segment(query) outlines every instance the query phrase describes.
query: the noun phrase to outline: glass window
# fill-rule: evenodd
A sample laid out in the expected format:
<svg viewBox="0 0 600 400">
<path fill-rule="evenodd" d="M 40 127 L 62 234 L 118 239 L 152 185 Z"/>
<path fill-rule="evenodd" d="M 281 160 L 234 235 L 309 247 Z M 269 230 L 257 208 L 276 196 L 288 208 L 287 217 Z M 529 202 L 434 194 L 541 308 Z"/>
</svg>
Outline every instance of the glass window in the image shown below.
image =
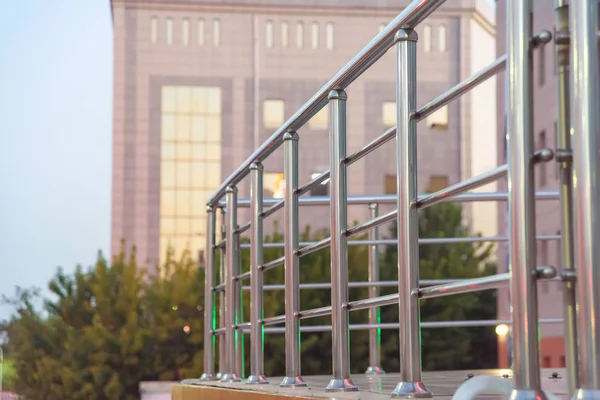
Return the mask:
<svg viewBox="0 0 600 400">
<path fill-rule="evenodd" d="M 283 173 L 276 172 L 278 173 L 266 173 L 263 175 L 264 195 L 265 198 L 284 198 L 285 194 L 285 182 Z"/>
<path fill-rule="evenodd" d="M 298 22 L 296 26 L 296 44 L 298 49 L 302 49 L 304 46 L 304 25 L 302 22 Z"/>
<path fill-rule="evenodd" d="M 265 128 L 276 129 L 282 125 L 284 121 L 284 100 L 265 100 L 263 104 L 263 121 Z"/>
<path fill-rule="evenodd" d="M 442 53 L 443 52 L 447 51 L 447 32 L 446 25 L 440 25 L 438 31 L 438 41 L 439 49 Z"/>
<path fill-rule="evenodd" d="M 274 36 L 273 38 L 274 32 L 273 25 L 273 21 L 270 20 L 266 22 L 266 33 L 265 31 L 266 44 L 267 48 L 272 48 L 273 46 Z"/>
<path fill-rule="evenodd" d="M 282 46 L 283 48 L 287 48 L 289 44 L 289 26 L 287 22 L 282 22 L 281 25 L 282 42 Z"/>
<path fill-rule="evenodd" d="M 319 26 L 317 22 L 313 22 L 311 28 L 311 37 L 312 49 L 317 49 L 319 46 Z"/>
<path fill-rule="evenodd" d="M 382 108 L 382 116 L 383 124 L 384 128 L 390 128 L 396 126 L 396 102 L 384 102 Z"/>
<path fill-rule="evenodd" d="M 197 35 L 198 45 L 200 46 L 204 46 L 205 42 L 205 23 L 204 19 L 199 19 L 197 25 Z"/>
<path fill-rule="evenodd" d="M 326 43 L 327 49 L 332 50 L 333 50 L 334 46 L 334 26 L 332 22 L 328 22 L 326 25 Z"/>
<path fill-rule="evenodd" d="M 218 19 L 214 19 L 213 22 L 213 44 L 215 47 L 219 47 L 220 43 L 220 20 Z"/>
<path fill-rule="evenodd" d="M 394 174 L 386 174 L 384 180 L 384 193 L 387 194 L 396 194 L 397 192 L 397 188 L 396 175 Z"/>
<path fill-rule="evenodd" d="M 206 222 L 204 218 L 203 218 L 196 217 L 191 219 L 191 231 L 192 235 L 203 235 L 205 234 L 206 226 Z M 206 209 L 206 206 L 203 207 Z M 206 200 L 204 200 L 205 204 Z"/>
<path fill-rule="evenodd" d="M 316 186 L 311 189 L 310 194 L 312 196 L 328 196 L 329 194 L 329 179 L 328 179 Z M 312 180 L 316 178 L 322 174 L 320 173 L 314 173 L 310 175 Z"/>
<path fill-rule="evenodd" d="M 171 18 L 167 18 L 166 23 L 166 41 L 168 45 L 171 45 L 172 44 L 173 34 L 173 22 Z"/>
<path fill-rule="evenodd" d="M 152 17 L 151 20 L 151 24 L 150 28 L 151 34 L 151 42 L 152 44 L 156 44 L 158 39 L 158 21 L 157 17 Z"/>
<path fill-rule="evenodd" d="M 314 117 L 309 120 L 309 127 L 314 130 L 325 130 L 329 128 L 328 122 L 328 118 L 329 114 L 328 105 L 324 106 Z"/>
<path fill-rule="evenodd" d="M 448 106 L 446 105 L 429 115 L 426 120 L 429 128 L 436 129 L 444 130 L 448 128 Z"/>
<path fill-rule="evenodd" d="M 435 175 L 430 177 L 428 186 L 427 190 L 431 192 L 436 192 L 445 188 L 449 186 L 449 182 L 448 176 L 442 175 Z"/>
<path fill-rule="evenodd" d="M 431 50 L 431 26 L 427 24 L 426 23 L 423 27 L 423 47 L 425 52 L 430 52 Z"/>
<path fill-rule="evenodd" d="M 166 86 L 162 88 L 161 111 L 162 116 L 160 221 L 161 231 L 161 252 L 165 251 L 169 239 L 177 254 L 182 254 L 188 244 L 194 242 L 198 248 L 192 256 L 199 254 L 205 244 L 205 238 L 199 241 L 199 232 L 204 232 L 205 226 L 196 233 L 193 227 L 193 221 L 204 221 L 206 208 L 205 204 L 206 198 L 221 184 L 221 89 L 217 87 Z M 162 263 L 167 253 L 159 255 Z"/>
<path fill-rule="evenodd" d="M 183 32 L 182 33 L 183 44 L 184 46 L 188 46 L 189 44 L 189 29 L 190 29 L 189 25 L 189 21 L 188 19 L 184 19 L 183 21 L 182 28 Z"/>
</svg>

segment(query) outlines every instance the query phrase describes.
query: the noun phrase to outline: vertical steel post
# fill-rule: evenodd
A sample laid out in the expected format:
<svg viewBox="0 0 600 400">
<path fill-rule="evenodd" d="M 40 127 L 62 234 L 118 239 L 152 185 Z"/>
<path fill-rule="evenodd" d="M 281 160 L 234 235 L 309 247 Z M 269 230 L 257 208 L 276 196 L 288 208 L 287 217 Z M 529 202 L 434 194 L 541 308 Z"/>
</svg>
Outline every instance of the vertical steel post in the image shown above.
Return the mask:
<svg viewBox="0 0 600 400">
<path fill-rule="evenodd" d="M 228 187 L 226 191 L 226 205 L 227 211 L 226 232 L 226 236 L 225 285 L 225 301 L 224 305 L 225 309 L 225 370 L 221 378 L 221 382 L 236 382 L 241 380 L 239 376 L 239 371 L 235 371 L 236 367 L 236 354 L 239 344 L 236 326 L 238 322 L 238 306 L 235 304 L 239 297 L 236 293 L 236 282 L 235 278 L 239 275 L 239 263 L 236 243 L 237 215 L 237 187 Z"/>
<path fill-rule="evenodd" d="M 244 333 L 242 328 L 236 330 L 236 341 L 235 364 L 234 373 L 241 379 L 245 378 L 244 347 Z M 236 325 L 244 321 L 243 309 L 243 297 L 241 281 L 235 278 L 234 279 L 235 304 Z M 236 228 L 234 238 L 235 247 L 234 248 L 236 253 L 235 258 L 237 261 L 237 269 L 234 277 L 240 275 L 242 268 L 241 243 L 239 234 L 237 231 L 240 225 L 236 225 Z"/>
<path fill-rule="evenodd" d="M 532 105 L 532 0 L 507 0 L 507 38 L 508 58 L 507 62 L 508 96 L 507 124 L 508 130 L 508 184 L 509 230 L 509 266 L 511 273 L 510 289 L 511 293 L 511 312 L 513 339 L 513 359 L 514 389 L 510 399 L 547 399 L 540 386 L 539 352 L 538 347 L 538 323 L 536 269 L 535 206 L 535 183 L 534 179 Z"/>
<path fill-rule="evenodd" d="M 333 377 L 325 391 L 357 391 L 358 387 L 354 385 L 350 378 L 349 349 L 349 319 L 346 305 L 348 301 L 348 253 L 347 238 L 344 233 L 347 228 L 347 184 L 346 165 L 344 161 L 346 154 L 346 108 L 347 94 L 342 90 L 334 90 L 329 93 L 330 124 L 330 213 L 331 257 L 332 353 Z"/>
<path fill-rule="evenodd" d="M 301 365 L 300 358 L 300 327 L 299 323 L 300 299 L 299 286 L 300 282 L 299 273 L 299 258 L 298 254 L 299 244 L 299 218 L 298 183 L 298 142 L 299 138 L 296 132 L 286 132 L 283 137 L 284 155 L 284 173 L 285 185 L 284 222 L 285 244 L 284 248 L 285 262 L 285 339 L 286 375 L 279 386 L 284 387 L 303 387 L 308 385 L 303 381 L 300 372 Z"/>
<path fill-rule="evenodd" d="M 263 165 L 259 163 L 253 163 L 250 167 L 250 176 L 251 182 L 250 186 L 251 208 L 251 242 L 250 253 L 251 293 L 250 305 L 251 309 L 250 313 L 251 327 L 250 338 L 251 344 L 250 348 L 251 354 L 251 375 L 246 382 L 249 384 L 265 384 L 269 382 L 264 375 L 264 346 L 263 337 L 264 327 L 262 321 L 264 316 L 263 307 L 263 273 L 262 269 L 263 259 L 263 219 L 262 215 L 263 209 Z"/>
<path fill-rule="evenodd" d="M 417 173 L 417 121 L 414 115 L 416 108 L 417 75 L 416 50 L 418 36 L 414 30 L 399 30 L 396 34 L 395 39 L 397 50 L 397 85 L 396 90 L 397 116 L 396 155 L 398 210 L 397 230 L 398 236 L 398 278 L 400 327 L 399 331 L 400 369 L 400 381 L 391 396 L 401 398 L 429 398 L 433 397 L 421 380 L 421 347 L 419 299 L 411 293 L 419 284 L 418 210 L 416 204 L 418 198 Z"/>
<path fill-rule="evenodd" d="M 225 336 L 225 335 L 219 335 L 219 372 L 216 378 L 221 379 L 226 368 Z M 219 283 L 225 283 L 225 262 L 226 252 L 224 248 L 219 248 Z M 225 327 L 225 295 L 224 291 L 219 291 L 219 327 Z M 221 217 L 219 223 L 219 235 L 220 241 L 226 238 L 225 220 L 226 216 L 225 210 L 221 207 Z"/>
<path fill-rule="evenodd" d="M 600 331 L 598 327 L 600 320 L 600 247 L 598 243 L 600 236 L 600 177 L 599 173 L 600 135 L 599 99 L 600 83 L 598 39 L 598 0 L 570 1 L 570 19 L 571 39 L 570 44 L 571 90 L 571 130 L 573 138 L 573 162 L 575 233 L 575 262 L 577 274 L 576 285 L 580 372 L 580 385 L 573 398 L 578 399 L 600 399 Z"/>
<path fill-rule="evenodd" d="M 561 219 L 561 254 L 563 285 L 563 302 L 566 372 L 568 395 L 572 396 L 578 386 L 578 363 L 576 307 L 573 252 L 573 215 L 572 210 L 573 206 L 572 193 L 573 186 L 572 175 L 572 160 L 567 154 L 571 154 L 569 86 L 569 44 L 556 44 L 557 100 L 557 115 L 556 134 L 557 152 L 556 156 L 559 170 L 559 184 Z M 555 0 L 556 31 L 569 32 L 569 23 L 568 6 L 565 0 Z"/>
<path fill-rule="evenodd" d="M 385 373 L 380 365 L 380 350 L 381 328 L 373 328 L 369 330 L 369 365 L 366 374 L 371 375 L 379 375 Z M 368 278 L 369 282 L 379 282 L 379 252 L 377 244 L 372 244 L 368 246 L 369 263 Z M 369 324 L 375 325 L 380 323 L 380 307 L 373 307 L 369 309 Z M 379 204 L 375 203 L 369 204 L 370 218 L 372 220 L 378 217 Z M 369 231 L 369 240 L 374 241 L 379 240 L 379 228 L 375 227 Z M 379 287 L 375 286 L 370 286 L 368 290 L 370 299 L 379 296 Z"/>
<path fill-rule="evenodd" d="M 214 302 L 214 295 L 213 291 L 214 285 L 214 273 L 215 269 L 214 260 L 214 246 L 215 242 L 216 220 L 215 210 L 210 206 L 207 209 L 206 247 L 205 268 L 205 289 L 204 312 L 204 371 L 200 378 L 203 381 L 209 381 L 216 380 L 214 372 L 214 351 L 215 339 L 213 332 L 216 326 L 216 306 Z"/>
</svg>

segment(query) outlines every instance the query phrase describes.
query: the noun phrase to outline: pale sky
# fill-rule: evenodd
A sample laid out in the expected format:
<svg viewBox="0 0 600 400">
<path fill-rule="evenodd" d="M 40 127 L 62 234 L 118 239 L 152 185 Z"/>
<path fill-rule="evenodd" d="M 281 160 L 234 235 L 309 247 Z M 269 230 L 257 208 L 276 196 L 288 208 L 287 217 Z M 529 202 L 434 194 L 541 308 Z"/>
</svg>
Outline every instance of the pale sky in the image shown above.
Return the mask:
<svg viewBox="0 0 600 400">
<path fill-rule="evenodd" d="M 109 251 L 110 224 L 112 106 L 112 27 L 109 0 L 20 0 L 2 3 L 0 34 L 0 188 L 0 294 L 13 295 L 15 286 L 37 286 L 44 289 L 59 265 L 71 272 L 77 264 L 90 265 L 95 259 L 97 250 Z M 0 319 L 6 318 L 12 310 L 3 306 L 0 310 Z"/>
</svg>

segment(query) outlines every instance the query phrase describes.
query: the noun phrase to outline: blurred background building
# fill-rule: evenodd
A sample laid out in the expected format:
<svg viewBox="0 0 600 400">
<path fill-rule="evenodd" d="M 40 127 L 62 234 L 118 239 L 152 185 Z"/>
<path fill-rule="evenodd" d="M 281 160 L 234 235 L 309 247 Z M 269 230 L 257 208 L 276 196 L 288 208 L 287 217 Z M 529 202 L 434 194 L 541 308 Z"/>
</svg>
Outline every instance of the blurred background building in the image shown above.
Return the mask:
<svg viewBox="0 0 600 400">
<path fill-rule="evenodd" d="M 205 244 L 205 200 L 229 174 L 408 4 L 408 0 L 218 0 L 112 0 L 114 31 L 114 119 L 112 233 L 112 253 L 119 252 L 121 238 L 137 247 L 138 260 L 152 268 L 165 254 L 170 243 L 178 253 L 188 248 L 201 259 Z M 496 85 L 490 81 L 419 123 L 419 178 L 421 190 L 434 190 L 494 167 L 496 144 L 494 132 Z M 422 105 L 494 60 L 495 54 L 495 14 L 488 2 L 476 0 L 459 0 L 446 3 L 419 29 L 418 105 Z M 348 91 L 348 153 L 352 152 L 395 125 L 395 52 L 394 48 Z M 349 167 L 349 195 L 395 193 L 395 147 L 391 142 L 375 155 Z M 325 108 L 300 130 L 300 183 L 310 180 L 312 175 L 328 169 L 328 112 Z M 495 204 L 467 205 L 466 220 L 474 230 L 493 237 L 496 233 Z M 283 154 L 270 158 L 265 166 L 265 183 L 269 197 L 276 195 L 282 183 Z M 323 228 L 329 209 L 312 207 L 301 210 L 301 223 Z M 367 219 L 367 208 L 351 207 L 349 221 Z M 309 195 L 327 195 L 326 184 Z M 247 183 L 240 186 L 240 197 L 248 196 Z M 245 213 L 241 213 L 240 224 L 246 223 Z M 481 190 L 494 190 L 494 184 Z"/>
</svg>

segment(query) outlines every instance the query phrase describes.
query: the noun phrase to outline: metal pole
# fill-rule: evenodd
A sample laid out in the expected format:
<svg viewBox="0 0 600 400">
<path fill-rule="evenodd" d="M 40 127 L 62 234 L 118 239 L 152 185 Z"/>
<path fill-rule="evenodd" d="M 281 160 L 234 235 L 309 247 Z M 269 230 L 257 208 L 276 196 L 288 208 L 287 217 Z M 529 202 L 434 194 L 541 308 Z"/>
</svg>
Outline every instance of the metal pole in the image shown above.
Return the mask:
<svg viewBox="0 0 600 400">
<path fill-rule="evenodd" d="M 216 377 L 221 379 L 226 368 L 225 336 L 220 334 L 219 341 L 219 372 Z M 219 248 L 219 280 L 220 284 L 225 284 L 225 266 L 226 248 Z M 219 294 L 219 327 L 225 327 L 225 292 L 221 291 Z M 219 225 L 220 235 L 221 240 L 225 239 L 226 232 L 224 223 L 225 221 L 226 215 L 223 209 L 221 209 L 221 217 Z"/>
<path fill-rule="evenodd" d="M 284 219 L 285 247 L 284 246 L 285 262 L 285 351 L 286 374 L 279 387 L 307 387 L 300 374 L 301 365 L 300 358 L 300 327 L 298 314 L 300 309 L 299 268 L 299 257 L 298 253 L 299 245 L 299 206 L 297 190 L 298 186 L 298 142 L 299 138 L 296 132 L 286 132 L 283 137 L 284 149 L 284 168 L 285 190 Z"/>
<path fill-rule="evenodd" d="M 397 196 L 398 218 L 397 228 L 398 240 L 398 266 L 399 310 L 402 323 L 399 330 L 400 370 L 400 381 L 391 396 L 401 398 L 432 398 L 433 396 L 421 381 L 421 351 L 419 298 L 413 294 L 413 289 L 418 289 L 419 283 L 418 211 L 417 206 L 418 193 L 417 180 L 417 121 L 413 114 L 416 108 L 417 72 L 416 59 L 417 34 L 414 30 L 402 29 L 397 32 L 395 38 L 397 53 L 397 84 L 396 91 L 397 113 L 396 163 L 397 175 Z"/>
<path fill-rule="evenodd" d="M 563 285 L 563 303 L 565 346 L 566 375 L 567 381 L 568 395 L 572 397 L 579 384 L 578 373 L 578 364 L 576 307 L 573 252 L 573 217 L 572 210 L 573 206 L 572 195 L 572 158 L 568 157 L 561 158 L 561 154 L 571 153 L 569 102 L 569 44 L 555 44 L 557 66 L 557 117 L 556 136 L 557 150 L 556 155 L 559 171 L 559 185 L 561 216 L 561 249 Z M 555 0 L 556 31 L 569 31 L 569 10 L 565 0 Z"/>
<path fill-rule="evenodd" d="M 226 191 L 226 205 L 227 209 L 226 234 L 226 244 L 227 248 L 226 252 L 225 269 L 225 301 L 224 305 L 225 311 L 225 370 L 221 378 L 221 382 L 237 382 L 241 380 L 239 376 L 239 371 L 235 371 L 236 367 L 236 358 L 237 348 L 239 344 L 237 337 L 238 332 L 234 327 L 238 322 L 236 301 L 238 297 L 236 294 L 234 277 L 239 275 L 239 263 L 237 258 L 235 229 L 237 228 L 237 187 L 228 187 Z"/>
<path fill-rule="evenodd" d="M 600 237 L 600 185 L 598 172 L 600 165 L 598 158 L 600 150 L 600 117 L 598 116 L 600 80 L 598 53 L 598 2 L 594 0 L 587 1 L 571 1 L 569 13 L 571 34 L 570 60 L 571 68 L 571 130 L 573 138 L 573 161 L 575 233 L 575 262 L 577 274 L 576 287 L 580 370 L 580 385 L 573 399 L 600 399 L 600 331 L 596 328 L 600 320 L 600 247 L 597 242 Z"/>
<path fill-rule="evenodd" d="M 251 294 L 250 307 L 251 331 L 250 335 L 251 345 L 251 375 L 246 382 L 249 384 L 265 384 L 269 382 L 264 375 L 263 333 L 264 327 L 262 321 L 264 316 L 263 307 L 263 273 L 261 269 L 263 262 L 263 219 L 261 215 L 263 208 L 263 166 L 259 163 L 253 163 L 250 167 L 250 173 L 251 183 L 250 187 L 251 203 L 251 241 L 250 260 L 251 282 Z"/>
<path fill-rule="evenodd" d="M 366 374 L 373 375 L 378 375 L 386 373 L 380 366 L 380 349 L 381 329 L 377 328 L 369 331 L 369 366 L 366 371 Z M 379 253 L 377 244 L 373 244 L 368 246 L 369 258 L 369 265 L 368 282 L 379 282 Z M 369 308 L 369 324 L 378 324 L 380 321 L 380 307 Z M 379 204 L 375 203 L 369 204 L 370 218 L 372 220 L 378 217 Z M 369 231 L 369 240 L 374 241 L 379 240 L 379 233 L 378 226 Z M 368 290 L 369 292 L 369 298 L 374 298 L 379 296 L 379 287 L 375 286 L 370 286 Z"/>
<path fill-rule="evenodd" d="M 207 206 L 206 250 L 205 273 L 205 289 L 204 312 L 204 371 L 200 378 L 203 381 L 209 381 L 216 380 L 214 372 L 214 347 L 216 338 L 212 333 L 216 328 L 216 306 L 214 302 L 214 295 L 213 291 L 214 283 L 214 272 L 215 268 L 214 261 L 214 252 L 216 221 L 215 211 L 212 206 Z"/>
<path fill-rule="evenodd" d="M 329 93 L 330 113 L 330 189 L 331 271 L 332 347 L 332 357 L 333 377 L 325 391 L 357 391 L 358 387 L 350 380 L 349 349 L 349 321 L 348 311 L 345 305 L 348 300 L 348 254 L 347 237 L 345 233 L 347 226 L 347 184 L 346 165 L 344 161 L 346 154 L 346 108 L 347 94 L 342 90 L 333 90 Z"/>
<path fill-rule="evenodd" d="M 241 288 L 242 286 L 241 281 L 234 277 L 239 276 L 242 266 L 240 237 L 239 230 L 239 225 L 237 225 L 234 234 L 235 251 L 236 253 L 235 258 L 237 262 L 237 275 L 233 275 L 235 298 L 235 305 L 237 308 L 235 312 L 237 324 L 241 323 L 244 319 L 243 295 Z M 244 347 L 244 334 L 243 330 L 236 330 L 236 354 L 235 352 L 236 362 L 234 372 L 241 379 L 245 378 Z"/>
<path fill-rule="evenodd" d="M 507 0 L 508 96 L 507 124 L 508 130 L 508 197 L 509 265 L 511 276 L 510 288 L 511 296 L 511 313 L 513 340 L 513 357 L 514 389 L 510 399 L 547 399 L 540 386 L 540 378 L 538 340 L 536 269 L 535 214 L 535 183 L 534 179 L 532 105 L 532 48 L 531 44 L 532 30 L 532 0 Z"/>
</svg>

